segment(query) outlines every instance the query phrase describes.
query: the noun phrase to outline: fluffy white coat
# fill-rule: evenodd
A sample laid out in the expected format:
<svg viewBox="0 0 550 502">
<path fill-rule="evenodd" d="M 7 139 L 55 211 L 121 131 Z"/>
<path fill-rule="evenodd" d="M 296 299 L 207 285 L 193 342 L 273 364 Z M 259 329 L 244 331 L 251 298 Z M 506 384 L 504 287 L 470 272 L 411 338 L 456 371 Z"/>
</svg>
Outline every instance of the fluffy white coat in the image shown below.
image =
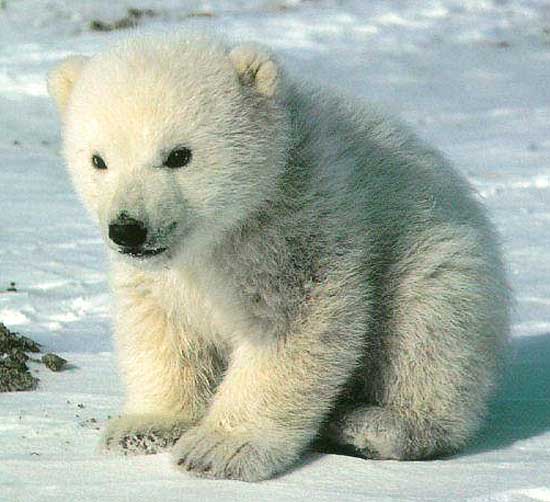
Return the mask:
<svg viewBox="0 0 550 502">
<path fill-rule="evenodd" d="M 171 445 L 176 465 L 199 475 L 255 481 L 269 478 L 289 468 L 314 441 L 351 449 L 368 458 L 418 459 L 453 453 L 479 429 L 509 329 L 509 296 L 494 230 L 466 182 L 434 151 L 365 106 L 290 77 L 268 51 L 254 46 L 230 46 L 198 36 L 166 35 L 132 38 L 93 58 L 70 57 L 50 74 L 49 87 L 63 118 L 64 152 L 73 180 L 111 249 L 112 285 L 117 302 L 115 337 L 127 394 L 124 414 L 110 423 L 102 443 L 107 450 L 154 452 Z M 147 228 L 146 250 L 165 250 L 154 256 L 138 257 L 122 253 L 108 230 L 123 214 Z M 176 170 L 165 167 L 168 153 L 184 146 L 193 154 L 189 164 Z M 93 168 L 92 156 L 101 156 L 107 169 Z"/>
</svg>

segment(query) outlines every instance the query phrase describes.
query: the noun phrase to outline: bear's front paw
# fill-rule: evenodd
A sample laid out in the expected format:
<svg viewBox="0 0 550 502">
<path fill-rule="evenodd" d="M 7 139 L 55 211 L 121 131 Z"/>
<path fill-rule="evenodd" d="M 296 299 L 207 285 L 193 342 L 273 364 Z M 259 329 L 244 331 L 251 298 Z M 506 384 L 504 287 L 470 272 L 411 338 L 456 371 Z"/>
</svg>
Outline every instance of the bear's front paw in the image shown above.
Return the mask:
<svg viewBox="0 0 550 502">
<path fill-rule="evenodd" d="M 195 475 L 210 478 L 239 480 L 251 482 L 269 479 L 289 467 L 295 460 L 300 450 L 285 442 L 276 446 L 261 438 L 260 434 L 254 435 L 243 433 L 227 432 L 201 426 L 197 426 L 185 433 L 178 441 L 173 450 L 174 460 L 178 467 Z"/>
<path fill-rule="evenodd" d="M 125 455 L 134 454 L 156 454 L 173 446 L 190 424 L 184 420 L 177 417 L 150 414 L 152 415 L 126 415 L 110 420 L 101 441 L 100 449 L 106 452 L 120 453 Z"/>
</svg>

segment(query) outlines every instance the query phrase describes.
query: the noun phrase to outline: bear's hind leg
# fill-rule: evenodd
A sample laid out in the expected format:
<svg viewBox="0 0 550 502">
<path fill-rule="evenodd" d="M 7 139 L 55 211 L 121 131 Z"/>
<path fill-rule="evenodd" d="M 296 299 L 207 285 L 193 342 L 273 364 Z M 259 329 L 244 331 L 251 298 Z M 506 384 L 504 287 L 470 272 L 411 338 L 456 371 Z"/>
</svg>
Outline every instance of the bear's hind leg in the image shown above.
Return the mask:
<svg viewBox="0 0 550 502">
<path fill-rule="evenodd" d="M 438 428 L 437 423 L 420 417 L 414 417 L 412 413 L 387 407 L 364 405 L 349 410 L 329 425 L 326 435 L 331 444 L 337 444 L 353 448 L 355 454 L 370 459 L 390 459 L 401 460 L 424 459 L 447 453 L 452 453 L 455 448 L 448 442 L 446 432 Z"/>
<path fill-rule="evenodd" d="M 480 425 L 495 378 L 499 357 L 508 334 L 508 292 L 501 271 L 499 257 L 491 243 L 471 229 L 432 229 L 429 236 L 410 245 L 405 256 L 387 275 L 386 312 L 381 323 L 377 348 L 368 358 L 370 366 L 365 382 L 366 394 L 345 409 L 336 410 L 333 418 L 327 427 L 326 437 L 333 442 L 353 447 L 361 456 L 404 460 L 430 458 L 450 454 L 462 448 L 475 433 Z"/>
</svg>

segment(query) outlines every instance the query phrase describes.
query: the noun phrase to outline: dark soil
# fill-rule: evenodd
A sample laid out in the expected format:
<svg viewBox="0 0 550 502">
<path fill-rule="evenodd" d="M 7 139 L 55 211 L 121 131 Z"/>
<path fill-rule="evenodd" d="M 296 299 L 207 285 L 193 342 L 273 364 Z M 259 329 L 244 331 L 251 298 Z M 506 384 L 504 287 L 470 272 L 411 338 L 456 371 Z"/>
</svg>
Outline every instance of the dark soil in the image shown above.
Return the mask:
<svg viewBox="0 0 550 502">
<path fill-rule="evenodd" d="M 128 29 L 137 27 L 142 18 L 147 17 L 154 17 L 158 14 L 150 9 L 144 9 L 130 8 L 125 16 L 112 22 L 107 22 L 99 20 L 92 20 L 89 26 L 90 30 L 95 31 L 109 32 L 110 31 Z"/>
<path fill-rule="evenodd" d="M 0 323 L 0 392 L 23 391 L 33 390 L 37 387 L 38 379 L 31 374 L 27 363 L 29 359 L 28 353 L 36 353 L 40 352 L 40 345 L 32 340 L 26 337 L 10 331 L 4 324 Z M 42 361 L 47 367 L 53 371 L 61 371 L 68 361 L 54 354 L 50 353 L 42 356 Z"/>
<path fill-rule="evenodd" d="M 39 352 L 39 345 L 30 339 L 11 332 L 0 322 L 0 392 L 32 390 L 36 388 L 38 382 L 37 378 L 32 376 L 26 363 L 30 357 L 25 352 Z"/>
</svg>

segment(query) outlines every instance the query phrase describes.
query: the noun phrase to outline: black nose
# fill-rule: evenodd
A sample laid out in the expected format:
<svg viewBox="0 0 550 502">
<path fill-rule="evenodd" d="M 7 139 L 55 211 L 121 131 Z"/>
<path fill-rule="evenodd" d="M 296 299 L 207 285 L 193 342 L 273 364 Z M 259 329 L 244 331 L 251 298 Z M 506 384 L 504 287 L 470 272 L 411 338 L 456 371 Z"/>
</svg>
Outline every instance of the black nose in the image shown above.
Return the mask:
<svg viewBox="0 0 550 502">
<path fill-rule="evenodd" d="M 118 245 L 129 248 L 138 248 L 145 243 L 147 236 L 147 230 L 144 223 L 129 217 L 125 217 L 124 219 L 115 220 L 115 222 L 109 225 L 109 238 Z"/>
</svg>

